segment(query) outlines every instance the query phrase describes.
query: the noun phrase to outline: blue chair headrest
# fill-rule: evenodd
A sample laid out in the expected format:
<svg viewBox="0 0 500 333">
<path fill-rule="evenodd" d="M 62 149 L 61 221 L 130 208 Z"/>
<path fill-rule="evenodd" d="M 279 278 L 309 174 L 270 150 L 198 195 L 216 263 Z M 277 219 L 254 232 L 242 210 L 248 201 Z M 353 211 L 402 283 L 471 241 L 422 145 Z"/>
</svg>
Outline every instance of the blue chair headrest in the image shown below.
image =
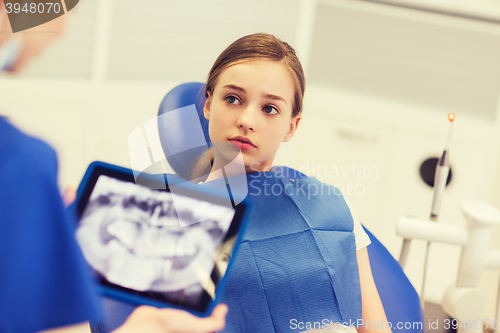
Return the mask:
<svg viewBox="0 0 500 333">
<path fill-rule="evenodd" d="M 163 150 L 168 161 L 171 166 L 177 174 L 186 179 L 190 179 L 192 168 L 200 156 L 207 151 L 208 146 L 192 148 L 197 145 L 193 141 L 195 137 L 193 133 L 202 129 L 207 145 L 211 143 L 208 131 L 208 120 L 204 118 L 203 109 L 206 100 L 205 95 L 205 84 L 198 82 L 190 82 L 178 86 L 173 89 L 165 96 L 160 105 L 158 115 L 158 129 Z M 192 118 L 192 113 L 173 113 L 168 118 L 168 124 L 166 118 L 160 116 L 167 113 L 194 104 L 198 113 L 199 122 Z M 201 123 L 201 129 L 199 127 Z"/>
</svg>

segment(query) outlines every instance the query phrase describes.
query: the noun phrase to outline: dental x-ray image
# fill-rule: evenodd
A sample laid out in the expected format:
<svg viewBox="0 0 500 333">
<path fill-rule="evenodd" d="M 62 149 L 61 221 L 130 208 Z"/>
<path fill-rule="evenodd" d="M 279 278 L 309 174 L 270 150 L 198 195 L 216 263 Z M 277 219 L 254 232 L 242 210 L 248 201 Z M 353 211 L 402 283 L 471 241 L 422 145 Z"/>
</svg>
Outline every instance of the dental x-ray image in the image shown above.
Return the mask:
<svg viewBox="0 0 500 333">
<path fill-rule="evenodd" d="M 194 306 L 200 299 L 204 293 L 214 297 L 216 281 L 212 281 L 212 273 L 215 266 L 219 275 L 223 275 L 227 266 L 228 244 L 232 244 L 234 239 L 223 242 L 235 213 L 234 209 L 219 206 L 212 203 L 176 194 L 175 201 L 171 192 L 153 190 L 100 174 L 83 213 L 76 234 L 84 255 L 90 265 L 100 278 L 110 283 L 154 298 L 181 306 Z M 184 224 L 180 223 L 179 219 L 183 220 Z"/>
</svg>

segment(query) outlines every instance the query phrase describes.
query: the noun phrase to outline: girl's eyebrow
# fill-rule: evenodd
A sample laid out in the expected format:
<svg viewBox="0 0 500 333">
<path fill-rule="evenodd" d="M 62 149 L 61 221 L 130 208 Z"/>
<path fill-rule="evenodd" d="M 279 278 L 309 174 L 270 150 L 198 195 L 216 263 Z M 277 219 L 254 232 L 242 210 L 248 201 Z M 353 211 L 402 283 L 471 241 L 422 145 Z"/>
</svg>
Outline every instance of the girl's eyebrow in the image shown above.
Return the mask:
<svg viewBox="0 0 500 333">
<path fill-rule="evenodd" d="M 271 94 L 263 94 L 263 97 L 269 98 L 275 100 L 280 100 L 287 104 L 286 100 L 283 98 L 279 96 Z M 223 86 L 223 88 L 229 88 L 246 93 L 245 89 L 242 89 L 244 88 L 232 84 L 228 84 L 228 85 Z"/>
<path fill-rule="evenodd" d="M 244 93 L 246 93 L 245 89 L 242 89 L 244 88 L 231 84 L 227 84 L 229 85 L 226 85 L 222 88 L 229 88 L 240 91 Z"/>
<path fill-rule="evenodd" d="M 263 96 L 267 98 L 273 99 L 276 100 L 280 100 L 284 102 L 286 104 L 287 104 L 286 100 L 279 96 L 270 94 L 264 94 Z"/>
</svg>

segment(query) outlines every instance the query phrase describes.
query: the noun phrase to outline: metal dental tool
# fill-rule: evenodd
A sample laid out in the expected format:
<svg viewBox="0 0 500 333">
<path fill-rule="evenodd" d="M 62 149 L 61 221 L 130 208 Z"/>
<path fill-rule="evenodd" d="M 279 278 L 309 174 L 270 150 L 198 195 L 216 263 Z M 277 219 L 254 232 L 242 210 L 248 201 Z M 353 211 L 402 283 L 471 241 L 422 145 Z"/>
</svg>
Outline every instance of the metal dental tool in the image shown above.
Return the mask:
<svg viewBox="0 0 500 333">
<path fill-rule="evenodd" d="M 443 196 L 449 173 L 449 149 L 453 127 L 452 125 L 456 115 L 450 112 L 447 116 L 450 123 L 448 135 L 445 147 L 441 157 L 437 163 L 434 182 L 434 195 L 430 215 L 430 221 L 437 221 Z M 425 282 L 427 265 L 430 242 L 427 242 L 424 265 L 423 278 L 421 293 L 421 297 L 422 309 L 424 309 L 425 301 L 424 295 L 425 287 Z M 403 242 L 399 263 L 404 269 L 409 249 L 410 243 L 410 239 L 405 238 Z"/>
</svg>

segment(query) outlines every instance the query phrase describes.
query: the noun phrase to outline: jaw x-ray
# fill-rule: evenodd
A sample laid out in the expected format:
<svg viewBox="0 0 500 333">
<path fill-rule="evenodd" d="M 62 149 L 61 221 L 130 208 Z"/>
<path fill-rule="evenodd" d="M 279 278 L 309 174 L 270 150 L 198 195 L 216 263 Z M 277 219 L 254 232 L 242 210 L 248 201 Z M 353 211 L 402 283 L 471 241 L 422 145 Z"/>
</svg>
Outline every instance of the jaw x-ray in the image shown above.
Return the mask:
<svg viewBox="0 0 500 333">
<path fill-rule="evenodd" d="M 103 281 L 145 295 L 153 295 L 157 299 L 181 306 L 194 306 L 205 293 L 214 298 L 215 288 L 214 271 L 220 276 L 224 274 L 233 239 L 224 241 L 234 215 L 236 211 L 212 203 L 176 194 L 175 201 L 171 192 L 151 190 L 132 183 L 101 175 L 96 183 L 81 217 L 76 234 L 86 260 Z"/>
</svg>

